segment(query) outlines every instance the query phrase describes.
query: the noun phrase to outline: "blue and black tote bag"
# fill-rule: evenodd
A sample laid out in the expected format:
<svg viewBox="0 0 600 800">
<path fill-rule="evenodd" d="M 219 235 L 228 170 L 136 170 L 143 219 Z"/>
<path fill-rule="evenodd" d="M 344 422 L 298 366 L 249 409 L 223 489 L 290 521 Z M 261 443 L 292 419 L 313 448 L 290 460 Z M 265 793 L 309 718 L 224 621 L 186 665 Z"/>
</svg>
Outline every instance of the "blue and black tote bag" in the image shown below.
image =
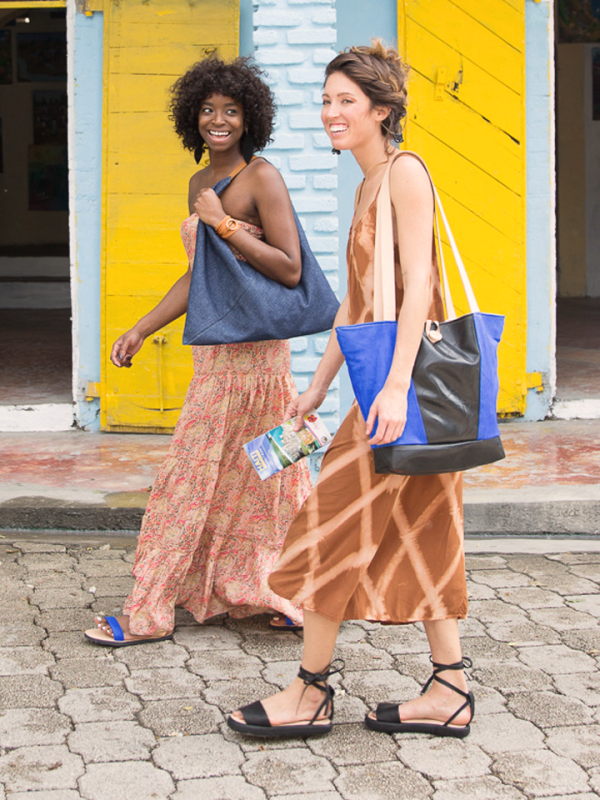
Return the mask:
<svg viewBox="0 0 600 800">
<path fill-rule="evenodd" d="M 447 321 L 427 320 L 413 371 L 408 397 L 407 421 L 402 436 L 391 445 L 373 445 L 376 472 L 408 475 L 435 474 L 465 470 L 505 458 L 497 421 L 496 405 L 499 386 L 497 352 L 504 324 L 503 315 L 481 313 L 437 192 L 432 182 L 436 205 L 436 226 Z M 392 159 L 384 177 L 378 198 L 374 274 L 374 322 L 336 327 L 338 341 L 345 357 L 356 398 L 365 420 L 377 395 L 383 387 L 391 367 L 396 344 L 397 324 L 392 210 L 389 184 Z M 438 215 L 442 218 L 471 312 L 457 318 L 451 296 L 441 244 Z"/>
</svg>

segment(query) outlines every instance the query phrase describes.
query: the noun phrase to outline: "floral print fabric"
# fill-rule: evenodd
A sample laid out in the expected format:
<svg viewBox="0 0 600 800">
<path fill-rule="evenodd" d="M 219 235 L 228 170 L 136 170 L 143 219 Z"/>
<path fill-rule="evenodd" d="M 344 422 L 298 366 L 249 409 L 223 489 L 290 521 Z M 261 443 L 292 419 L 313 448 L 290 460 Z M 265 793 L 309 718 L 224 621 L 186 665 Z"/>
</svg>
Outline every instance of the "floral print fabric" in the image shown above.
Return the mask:
<svg viewBox="0 0 600 800">
<path fill-rule="evenodd" d="M 225 611 L 238 618 L 273 609 L 301 623 L 302 611 L 291 602 L 277 596 L 268 586 L 268 578 L 278 557 L 286 532 L 310 491 L 311 483 L 306 461 L 300 461 L 262 483 L 241 446 L 282 421 L 287 404 L 297 395 L 290 370 L 290 344 L 281 340 L 227 345 L 193 347 L 194 374 L 166 459 L 154 483 L 140 533 L 134 566 L 135 586 L 125 605 L 124 613 L 130 615 L 130 630 L 137 634 L 152 634 L 159 630 L 173 630 L 175 605 L 186 607 L 199 622 Z M 182 224 L 182 236 L 190 262 L 194 256 L 197 215 L 193 215 Z M 254 235 L 263 235 L 259 227 L 244 225 Z"/>
</svg>

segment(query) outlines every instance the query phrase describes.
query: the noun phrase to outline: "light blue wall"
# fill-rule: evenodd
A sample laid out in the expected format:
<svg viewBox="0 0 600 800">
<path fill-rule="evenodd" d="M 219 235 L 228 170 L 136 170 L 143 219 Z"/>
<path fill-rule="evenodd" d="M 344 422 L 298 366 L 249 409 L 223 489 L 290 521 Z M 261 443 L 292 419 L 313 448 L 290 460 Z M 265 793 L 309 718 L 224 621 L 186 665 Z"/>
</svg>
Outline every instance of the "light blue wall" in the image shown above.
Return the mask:
<svg viewBox="0 0 600 800">
<path fill-rule="evenodd" d="M 252 56 L 254 53 L 253 30 L 253 0 L 240 0 L 239 37 L 239 56 Z"/>
<path fill-rule="evenodd" d="M 79 426 L 92 430 L 99 429 L 99 401 L 85 402 L 87 381 L 100 381 L 100 258 L 101 236 L 102 114 L 103 40 L 103 15 L 98 12 L 89 17 L 76 12 L 74 19 L 73 81 L 74 85 L 74 127 L 71 120 L 71 246 L 74 340 L 74 386 Z"/>
<path fill-rule="evenodd" d="M 527 299 L 528 318 L 527 339 L 527 372 L 542 372 L 544 391 L 529 390 L 525 420 L 543 420 L 548 414 L 554 390 L 555 372 L 555 272 L 556 268 L 555 245 L 556 228 L 555 224 L 554 103 L 554 87 L 553 4 L 549 2 L 526 1 L 526 78 L 527 160 Z"/>
<path fill-rule="evenodd" d="M 387 43 L 397 47 L 397 0 L 379 0 L 375 3 L 358 0 L 336 0 L 337 18 L 337 51 L 341 50 L 349 46 L 369 44 L 372 37 L 380 37 Z M 347 287 L 346 260 L 346 246 L 353 213 L 355 191 L 363 176 L 361 171 L 351 153 L 343 152 L 338 156 L 340 241 L 339 255 L 340 263 L 340 298 L 345 294 Z M 340 413 L 343 418 L 355 398 L 345 366 L 340 373 Z"/>
</svg>

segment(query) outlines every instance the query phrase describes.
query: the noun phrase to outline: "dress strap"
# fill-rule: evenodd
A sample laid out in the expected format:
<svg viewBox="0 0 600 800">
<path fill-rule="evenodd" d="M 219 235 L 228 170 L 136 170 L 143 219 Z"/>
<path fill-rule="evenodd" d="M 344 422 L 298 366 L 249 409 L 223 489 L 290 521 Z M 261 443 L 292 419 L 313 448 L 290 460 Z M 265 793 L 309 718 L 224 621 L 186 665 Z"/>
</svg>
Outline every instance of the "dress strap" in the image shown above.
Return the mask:
<svg viewBox="0 0 600 800">
<path fill-rule="evenodd" d="M 258 157 L 256 156 L 252 156 L 251 160 L 247 163 L 244 159 L 240 164 L 239 164 L 229 173 L 228 177 L 232 180 L 245 168 L 253 161 Z"/>
</svg>

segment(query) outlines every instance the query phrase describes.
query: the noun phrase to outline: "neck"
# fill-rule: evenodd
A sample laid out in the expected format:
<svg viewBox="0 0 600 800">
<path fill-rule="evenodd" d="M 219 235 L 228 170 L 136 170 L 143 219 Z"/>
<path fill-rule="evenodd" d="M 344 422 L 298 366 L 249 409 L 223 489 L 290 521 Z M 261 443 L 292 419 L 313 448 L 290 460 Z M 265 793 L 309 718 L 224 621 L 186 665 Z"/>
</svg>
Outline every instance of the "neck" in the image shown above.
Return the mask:
<svg viewBox="0 0 600 800">
<path fill-rule="evenodd" d="M 375 145 L 371 142 L 366 143 L 353 149 L 352 153 L 365 176 L 374 167 L 379 164 L 386 163 L 389 158 L 389 154 L 387 144 L 382 138 L 381 141 L 376 143 Z"/>
<path fill-rule="evenodd" d="M 224 152 L 215 153 L 209 150 L 210 162 L 209 167 L 211 179 L 215 182 L 229 175 L 230 172 L 244 160 L 240 150 L 235 149 Z"/>
</svg>

